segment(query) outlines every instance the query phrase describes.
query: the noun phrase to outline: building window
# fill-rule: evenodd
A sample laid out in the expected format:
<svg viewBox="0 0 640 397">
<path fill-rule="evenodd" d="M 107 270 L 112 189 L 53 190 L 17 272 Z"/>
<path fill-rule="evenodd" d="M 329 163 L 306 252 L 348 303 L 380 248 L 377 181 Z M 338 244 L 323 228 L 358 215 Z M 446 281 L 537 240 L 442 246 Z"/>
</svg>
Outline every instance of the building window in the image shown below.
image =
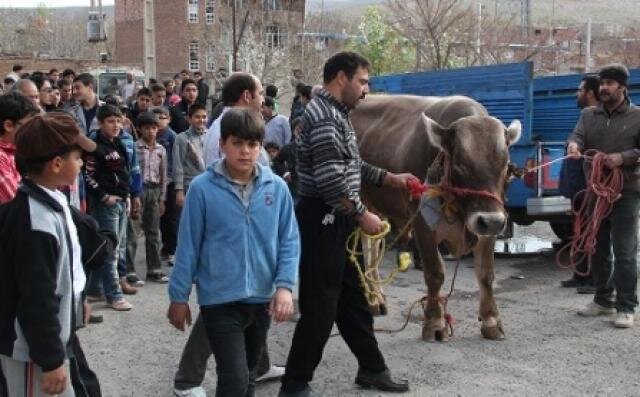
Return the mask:
<svg viewBox="0 0 640 397">
<path fill-rule="evenodd" d="M 199 70 L 199 43 L 196 41 L 192 41 L 189 45 L 189 70 L 191 71 L 195 71 Z"/>
<path fill-rule="evenodd" d="M 282 1 L 280 0 L 262 0 L 264 10 L 282 10 Z"/>
<path fill-rule="evenodd" d="M 206 67 L 206 71 L 209 72 L 214 72 L 216 64 L 215 59 L 215 45 L 209 42 L 207 52 Z"/>
<path fill-rule="evenodd" d="M 188 22 L 191 23 L 198 23 L 198 6 L 199 0 L 188 0 Z"/>
<path fill-rule="evenodd" d="M 206 24 L 210 25 L 214 23 L 214 0 L 206 0 L 205 7 Z"/>
<path fill-rule="evenodd" d="M 233 5 L 233 2 L 235 1 L 235 7 L 238 8 L 243 8 L 245 5 L 245 0 L 230 0 L 225 0 L 225 4 L 230 7 L 234 6 Z"/>
<path fill-rule="evenodd" d="M 287 43 L 287 28 L 276 25 L 268 25 L 265 30 L 265 44 L 270 48 L 282 48 L 286 47 Z"/>
</svg>

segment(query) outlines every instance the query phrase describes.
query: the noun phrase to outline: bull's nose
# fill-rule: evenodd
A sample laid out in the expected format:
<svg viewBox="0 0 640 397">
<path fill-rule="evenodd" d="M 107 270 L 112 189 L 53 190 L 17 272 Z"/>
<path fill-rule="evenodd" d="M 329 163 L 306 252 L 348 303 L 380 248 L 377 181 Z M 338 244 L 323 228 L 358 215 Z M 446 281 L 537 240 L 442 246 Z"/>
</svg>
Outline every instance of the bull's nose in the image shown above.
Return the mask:
<svg viewBox="0 0 640 397">
<path fill-rule="evenodd" d="M 482 212 L 471 215 L 470 229 L 477 234 L 482 235 L 497 235 L 501 233 L 505 226 L 506 218 L 504 214 L 499 212 Z"/>
</svg>

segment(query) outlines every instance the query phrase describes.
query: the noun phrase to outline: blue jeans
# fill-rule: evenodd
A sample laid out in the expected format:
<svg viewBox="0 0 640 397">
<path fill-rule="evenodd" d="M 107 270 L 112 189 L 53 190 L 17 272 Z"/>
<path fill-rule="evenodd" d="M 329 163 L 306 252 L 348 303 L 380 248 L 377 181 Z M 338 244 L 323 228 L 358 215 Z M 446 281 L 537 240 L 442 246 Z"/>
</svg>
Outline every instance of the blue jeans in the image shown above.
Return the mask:
<svg viewBox="0 0 640 397">
<path fill-rule="evenodd" d="M 115 248 L 115 256 L 106 258 L 103 266 L 96 271 L 89 274 L 86 291 L 90 295 L 99 295 L 102 287 L 108 303 L 124 298 L 118 282 L 118 259 L 122 254 L 126 241 L 126 229 L 127 225 L 126 206 L 125 202 L 119 202 L 112 206 L 108 206 L 96 200 L 90 200 L 90 214 L 98 223 L 100 228 L 114 232 L 118 238 L 118 244 Z"/>
<path fill-rule="evenodd" d="M 236 302 L 226 304 L 206 306 L 201 306 L 201 314 L 212 351 L 216 361 L 216 372 L 218 376 L 216 391 L 216 397 L 254 397 L 255 381 L 259 358 L 265 345 L 266 336 L 270 322 L 266 304 L 245 304 Z"/>
<path fill-rule="evenodd" d="M 623 192 L 622 196 L 614 203 L 612 212 L 602 223 L 597 236 L 596 252 L 593 258 L 592 274 L 596 291 L 593 301 L 605 307 L 615 307 L 618 312 L 633 313 L 638 303 L 638 299 L 636 291 L 637 283 L 637 264 L 638 240 L 637 236 L 640 205 L 640 194 L 636 192 Z"/>
</svg>

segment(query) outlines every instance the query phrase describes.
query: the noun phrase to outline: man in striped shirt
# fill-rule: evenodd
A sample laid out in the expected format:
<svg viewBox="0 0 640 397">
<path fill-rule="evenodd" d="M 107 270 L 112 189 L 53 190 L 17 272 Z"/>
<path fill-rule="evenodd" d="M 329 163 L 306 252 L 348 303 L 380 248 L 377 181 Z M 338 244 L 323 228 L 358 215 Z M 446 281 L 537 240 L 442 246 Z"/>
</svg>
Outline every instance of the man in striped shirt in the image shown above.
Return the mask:
<svg viewBox="0 0 640 397">
<path fill-rule="evenodd" d="M 392 379 L 373 332 L 373 319 L 360 286 L 356 270 L 348 261 L 345 246 L 346 239 L 358 225 L 367 234 L 375 234 L 381 231 L 382 223 L 379 217 L 366 209 L 360 198 L 361 182 L 404 189 L 411 174 L 393 174 L 362 161 L 359 155 L 355 133 L 348 119 L 348 114 L 368 92 L 369 61 L 357 54 L 344 51 L 331 57 L 324 65 L 324 86 L 308 105 L 303 116 L 303 126 L 297 145 L 299 188 L 300 201 L 297 207 L 297 215 L 300 228 L 302 249 L 300 267 L 300 299 L 301 317 L 296 327 L 279 396 L 314 396 L 308 384 L 318 364 L 334 323 L 338 326 L 341 335 L 358 360 L 359 368 L 355 381 L 360 386 L 387 391 L 403 392 L 409 389 L 407 381 L 397 382 Z"/>
</svg>

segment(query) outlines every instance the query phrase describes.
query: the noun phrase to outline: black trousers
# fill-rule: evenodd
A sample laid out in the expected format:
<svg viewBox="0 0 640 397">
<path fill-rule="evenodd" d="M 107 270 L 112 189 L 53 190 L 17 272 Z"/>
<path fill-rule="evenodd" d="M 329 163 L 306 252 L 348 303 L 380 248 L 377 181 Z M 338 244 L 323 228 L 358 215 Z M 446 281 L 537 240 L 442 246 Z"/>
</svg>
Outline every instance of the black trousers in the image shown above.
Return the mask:
<svg viewBox="0 0 640 397">
<path fill-rule="evenodd" d="M 325 215 L 331 213 L 331 208 L 319 200 L 302 198 L 296 209 L 301 237 L 301 248 L 299 304 L 301 316 L 295 330 L 282 387 L 285 392 L 295 392 L 304 388 L 312 379 L 315 370 L 320 361 L 334 323 L 336 323 L 341 335 L 356 358 L 360 367 L 375 372 L 382 372 L 387 368 L 373 331 L 373 319 L 360 285 L 356 269 L 348 260 L 345 245 L 346 240 L 355 227 L 354 221 L 344 216 L 336 214 L 334 222 L 323 225 Z"/>
<path fill-rule="evenodd" d="M 270 322 L 270 318 L 265 304 L 252 304 L 231 303 L 222 305 L 202 306 L 201 311 L 203 321 L 212 351 L 216 361 L 217 384 L 216 391 L 216 397 L 253 397 L 258 361 L 263 348 Z"/>
<path fill-rule="evenodd" d="M 166 255 L 172 255 L 175 253 L 177 242 L 178 216 L 178 211 L 176 203 L 176 197 L 175 184 L 172 182 L 167 185 L 167 190 L 164 214 L 160 217 L 160 226 L 162 243 L 161 254 Z"/>
<path fill-rule="evenodd" d="M 71 338 L 71 344 L 74 357 L 70 358 L 70 373 L 72 384 L 76 397 L 101 397 L 101 388 L 97 376 L 90 368 L 80 344 L 80 342 L 76 334 L 74 333 Z"/>
</svg>

